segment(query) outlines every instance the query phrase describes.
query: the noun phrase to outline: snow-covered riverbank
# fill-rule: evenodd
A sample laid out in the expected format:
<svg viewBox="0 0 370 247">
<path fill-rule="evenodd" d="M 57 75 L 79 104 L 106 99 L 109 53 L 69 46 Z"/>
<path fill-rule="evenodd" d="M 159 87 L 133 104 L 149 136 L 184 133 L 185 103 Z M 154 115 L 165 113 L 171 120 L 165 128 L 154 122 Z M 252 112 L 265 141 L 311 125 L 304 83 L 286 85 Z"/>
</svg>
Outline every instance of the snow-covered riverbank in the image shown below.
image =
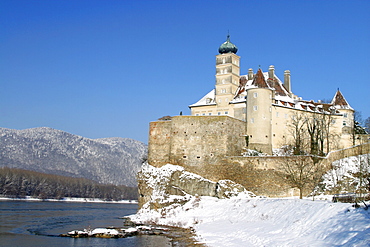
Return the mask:
<svg viewBox="0 0 370 247">
<path fill-rule="evenodd" d="M 154 222 L 158 224 L 194 228 L 197 235 L 197 240 L 210 246 L 370 246 L 370 210 L 366 211 L 363 207 L 357 209 L 346 203 L 333 203 L 327 200 L 319 200 L 313 201 L 309 199 L 282 198 L 278 199 L 258 198 L 250 198 L 239 196 L 229 199 L 219 199 L 212 197 L 194 197 L 184 205 L 162 209 L 161 212 L 143 209 L 130 218 L 136 222 Z"/>
<path fill-rule="evenodd" d="M 21 201 L 45 201 L 64 202 L 82 202 L 101 203 L 113 203 L 132 204 L 137 204 L 137 200 L 129 200 L 111 201 L 107 201 L 95 198 L 76 198 L 68 197 L 60 199 L 41 199 L 27 196 L 24 198 L 16 198 L 4 197 L 0 197 L 0 200 L 4 200 Z"/>
</svg>

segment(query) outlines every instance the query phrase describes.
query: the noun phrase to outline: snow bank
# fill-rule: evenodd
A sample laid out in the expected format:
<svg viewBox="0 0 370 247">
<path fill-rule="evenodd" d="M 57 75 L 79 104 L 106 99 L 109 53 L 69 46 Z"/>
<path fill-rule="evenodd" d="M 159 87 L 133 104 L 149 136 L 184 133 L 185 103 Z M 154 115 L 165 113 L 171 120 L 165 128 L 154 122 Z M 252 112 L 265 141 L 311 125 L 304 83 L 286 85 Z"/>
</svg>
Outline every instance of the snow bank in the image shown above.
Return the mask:
<svg viewBox="0 0 370 247">
<path fill-rule="evenodd" d="M 308 199 L 301 200 L 293 198 L 281 198 L 277 199 L 259 198 L 249 192 L 239 193 L 227 199 L 220 199 L 216 197 L 185 194 L 184 196 L 166 194 L 162 187 L 166 187 L 170 176 L 161 177 L 164 173 L 168 175 L 183 168 L 177 166 L 165 165 L 162 170 L 146 165 L 147 173 L 143 173 L 147 178 L 149 187 L 153 190 L 150 199 L 165 206 L 156 208 L 149 206 L 150 202 L 143 205 L 136 215 L 131 215 L 130 219 L 134 222 L 144 224 L 156 224 L 188 228 L 194 228 L 197 235 L 197 240 L 210 246 L 370 246 L 370 210 L 366 211 L 362 208 L 353 208 L 351 204 L 339 203 L 333 203 L 329 200 L 312 201 Z M 322 195 L 322 199 L 328 199 Z M 221 188 L 222 183 L 218 183 Z"/>
<path fill-rule="evenodd" d="M 370 212 L 361 208 L 355 209 L 350 204 L 293 199 L 283 199 L 249 198 L 240 196 L 229 199 L 218 199 L 214 197 L 193 197 L 186 205 L 165 208 L 165 213 L 152 210 L 141 210 L 136 215 L 129 217 L 135 222 L 154 223 L 173 226 L 190 227 L 194 228 L 198 237 L 198 241 L 205 243 L 210 246 L 370 246 Z"/>
<path fill-rule="evenodd" d="M 360 181 L 361 175 L 362 173 L 365 178 L 366 174 L 370 174 L 370 154 L 363 154 L 365 155 L 353 156 L 349 157 L 333 162 L 333 169 L 327 172 L 323 177 L 323 183 L 322 181 L 324 191 L 334 191 L 340 193 L 350 192 L 354 192 L 362 189 L 366 191 L 366 187 L 367 185 L 365 181 Z"/>
</svg>

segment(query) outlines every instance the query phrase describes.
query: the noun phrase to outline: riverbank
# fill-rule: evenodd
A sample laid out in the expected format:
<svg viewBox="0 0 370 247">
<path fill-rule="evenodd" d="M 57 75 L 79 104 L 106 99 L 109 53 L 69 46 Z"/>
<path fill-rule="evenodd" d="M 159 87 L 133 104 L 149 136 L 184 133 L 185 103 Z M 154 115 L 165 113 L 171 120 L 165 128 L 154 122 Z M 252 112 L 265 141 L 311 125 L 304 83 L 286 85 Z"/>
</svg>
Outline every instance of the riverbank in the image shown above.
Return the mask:
<svg viewBox="0 0 370 247">
<path fill-rule="evenodd" d="M 76 198 L 68 197 L 60 199 L 43 199 L 27 196 L 23 198 L 14 197 L 1 197 L 0 195 L 0 200 L 7 201 L 5 200 L 14 201 L 35 201 L 39 202 L 43 201 L 58 202 L 78 202 L 85 203 L 83 202 L 96 203 L 112 203 L 131 204 L 138 204 L 137 200 L 122 200 L 118 201 L 104 200 L 96 198 Z"/>
<path fill-rule="evenodd" d="M 209 246 L 328 246 L 336 245 L 341 246 L 370 246 L 370 212 L 363 204 L 356 208 L 350 203 L 334 203 L 329 200 L 320 200 L 288 198 L 248 198 L 239 196 L 228 199 L 219 199 L 212 197 L 193 197 L 183 205 L 170 206 L 163 208 L 159 211 L 142 208 L 137 214 L 129 216 L 132 221 L 144 224 L 150 222 L 154 224 L 178 226 L 194 229 L 196 234 L 196 240 Z"/>
</svg>

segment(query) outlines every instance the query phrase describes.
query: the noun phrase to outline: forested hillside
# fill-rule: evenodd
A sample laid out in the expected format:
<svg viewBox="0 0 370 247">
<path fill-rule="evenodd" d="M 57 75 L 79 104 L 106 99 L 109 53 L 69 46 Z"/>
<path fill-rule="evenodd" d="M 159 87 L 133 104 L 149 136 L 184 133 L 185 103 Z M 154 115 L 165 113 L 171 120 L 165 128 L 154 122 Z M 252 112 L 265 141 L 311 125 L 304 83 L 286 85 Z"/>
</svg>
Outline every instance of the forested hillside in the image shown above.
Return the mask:
<svg viewBox="0 0 370 247">
<path fill-rule="evenodd" d="M 63 131 L 43 127 L 38 128 L 19 130 L 0 128 L 0 167 L 8 167 L 36 171 L 44 173 L 75 177 L 81 177 L 99 182 L 99 183 L 121 185 L 137 187 L 136 174 L 147 154 L 147 147 L 144 143 L 128 138 L 117 138 L 91 139 L 71 134 Z"/>
<path fill-rule="evenodd" d="M 57 175 L 47 174 L 20 169 L 2 167 L 4 168 L 0 168 L 0 196 L 23 198 L 26 196 L 30 196 L 42 199 L 61 199 L 65 197 L 92 198 L 97 198 L 105 200 L 136 200 L 138 196 L 136 187 L 119 186 L 104 184 L 100 184 L 94 181 L 82 178 L 75 178 Z"/>
</svg>

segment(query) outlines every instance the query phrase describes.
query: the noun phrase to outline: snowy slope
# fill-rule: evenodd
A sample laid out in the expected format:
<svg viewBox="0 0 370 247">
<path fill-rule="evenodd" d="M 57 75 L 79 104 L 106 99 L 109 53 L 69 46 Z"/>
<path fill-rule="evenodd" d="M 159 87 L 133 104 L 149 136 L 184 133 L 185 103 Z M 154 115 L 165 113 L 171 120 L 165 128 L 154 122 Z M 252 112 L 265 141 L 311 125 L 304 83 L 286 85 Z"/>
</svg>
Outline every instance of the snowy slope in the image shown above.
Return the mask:
<svg viewBox="0 0 370 247">
<path fill-rule="evenodd" d="M 81 177 L 94 180 L 103 183 L 119 184 L 129 186 L 137 186 L 136 179 L 136 173 L 140 168 L 142 163 L 142 159 L 146 156 L 147 148 L 145 144 L 135 140 L 127 138 L 116 138 L 90 139 L 68 133 L 63 131 L 43 127 L 23 130 L 17 130 L 0 128 L 0 167 L 4 166 L 60 175 L 76 177 Z"/>
<path fill-rule="evenodd" d="M 370 209 L 367 211 L 362 208 L 354 209 L 351 204 L 333 203 L 329 200 L 318 200 L 314 201 L 307 199 L 301 200 L 292 198 L 276 199 L 254 197 L 252 194 L 243 193 L 238 196 L 227 199 L 218 199 L 214 197 L 201 197 L 186 195 L 187 199 L 185 204 L 176 203 L 157 210 L 152 209 L 145 204 L 136 215 L 129 216 L 134 222 L 148 224 L 152 223 L 182 227 L 194 227 L 198 240 L 210 246 L 370 246 Z M 181 201 L 177 196 L 165 196 L 153 190 L 152 200 Z M 153 177 L 161 176 L 161 169 L 152 168 Z"/>
</svg>

